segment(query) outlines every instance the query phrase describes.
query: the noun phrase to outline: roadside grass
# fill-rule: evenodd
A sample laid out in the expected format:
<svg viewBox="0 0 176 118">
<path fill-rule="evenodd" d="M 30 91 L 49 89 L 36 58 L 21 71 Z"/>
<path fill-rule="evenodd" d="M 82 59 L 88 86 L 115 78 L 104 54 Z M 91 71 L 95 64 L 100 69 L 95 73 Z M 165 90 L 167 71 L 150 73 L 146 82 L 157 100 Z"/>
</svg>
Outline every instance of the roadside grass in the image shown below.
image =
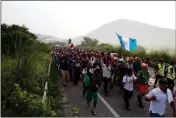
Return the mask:
<svg viewBox="0 0 176 118">
<path fill-rule="evenodd" d="M 46 44 L 38 43 L 38 42 L 30 46 L 26 46 L 25 49 L 22 49 L 14 56 L 13 57 L 5 55 L 2 55 L 1 66 L 2 71 L 1 72 L 1 91 L 2 99 L 1 97 L 2 106 L 1 104 L 2 112 L 2 116 L 11 117 L 9 116 L 20 117 L 39 117 L 44 116 L 42 117 L 62 116 L 62 109 L 60 104 L 58 104 L 60 99 L 56 99 L 56 95 L 57 87 L 54 85 L 57 83 L 55 77 L 50 77 L 49 92 L 47 93 L 53 92 L 53 94 L 47 94 L 47 96 L 46 109 L 43 105 L 42 98 L 43 96 L 44 86 L 48 76 L 47 75 L 49 62 L 51 57 L 50 56 L 49 49 Z"/>
<path fill-rule="evenodd" d="M 116 53 L 120 52 L 121 53 L 125 56 L 132 56 L 136 55 L 141 58 L 143 59 L 150 58 L 151 61 L 156 62 L 160 59 L 163 58 L 165 61 L 165 63 L 170 63 L 171 61 L 175 61 L 176 59 L 176 53 L 174 53 L 170 54 L 167 50 L 153 51 L 149 52 L 143 51 L 134 51 L 130 52 L 130 51 L 123 50 L 119 47 L 110 45 L 101 46 L 103 45 L 93 46 L 85 45 L 87 46 L 77 46 L 80 48 L 90 49 L 103 51 L 105 52 L 110 51 L 108 52 Z"/>
</svg>

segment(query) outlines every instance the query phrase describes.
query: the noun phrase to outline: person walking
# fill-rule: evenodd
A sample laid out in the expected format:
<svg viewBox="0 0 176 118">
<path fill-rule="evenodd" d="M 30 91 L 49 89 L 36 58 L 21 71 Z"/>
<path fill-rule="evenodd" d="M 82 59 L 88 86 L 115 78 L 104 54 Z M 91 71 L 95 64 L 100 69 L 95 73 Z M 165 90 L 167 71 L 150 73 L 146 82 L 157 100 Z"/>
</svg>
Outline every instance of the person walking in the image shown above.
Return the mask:
<svg viewBox="0 0 176 118">
<path fill-rule="evenodd" d="M 128 112 L 130 110 L 129 106 L 130 107 L 129 101 L 132 97 L 133 96 L 133 92 L 134 86 L 133 85 L 137 78 L 134 76 L 133 75 L 132 69 L 128 69 L 128 70 L 127 74 L 123 77 L 122 83 L 123 89 L 123 97 L 125 104 L 125 108 Z"/>
<path fill-rule="evenodd" d="M 68 58 L 69 64 L 68 66 L 69 78 L 70 81 L 73 81 L 73 69 L 72 71 L 73 63 L 73 59 L 71 53 Z"/>
<path fill-rule="evenodd" d="M 171 91 L 173 91 L 175 84 L 174 82 L 176 75 L 174 67 L 174 62 L 171 62 L 170 66 L 168 66 L 167 71 L 167 77 L 168 87 L 169 87 Z"/>
<path fill-rule="evenodd" d="M 157 88 L 155 88 L 148 93 L 145 97 L 145 101 L 151 102 L 150 103 L 149 112 L 149 116 L 152 117 L 164 117 L 166 107 L 168 103 L 169 103 L 173 111 L 173 117 L 176 117 L 176 111 L 175 104 L 173 98 L 172 93 L 170 89 L 168 89 L 167 84 L 167 83 L 166 79 L 160 79 L 159 82 L 159 87 Z"/>
<path fill-rule="evenodd" d="M 84 97 L 90 83 L 89 82 L 89 78 L 88 74 L 87 74 L 89 69 L 87 67 L 83 69 L 82 73 L 83 75 L 82 74 L 83 82 L 83 95 L 82 93 L 83 97 Z"/>
<path fill-rule="evenodd" d="M 111 64 L 110 66 L 109 62 L 105 62 L 107 63 L 105 64 L 102 63 L 102 70 L 103 74 L 104 88 L 104 93 L 106 97 L 108 94 L 108 85 L 110 80 L 111 74 Z"/>
<path fill-rule="evenodd" d="M 74 85 L 77 85 L 78 83 L 79 78 L 80 79 L 81 72 L 82 68 L 81 70 L 82 64 L 78 56 L 77 56 L 74 63 Z"/>
<path fill-rule="evenodd" d="M 126 65 L 128 69 L 132 69 L 133 72 L 133 67 L 134 69 L 133 64 L 133 59 L 131 58 L 129 58 L 127 63 L 126 64 Z"/>
<path fill-rule="evenodd" d="M 100 79 L 98 79 L 96 75 L 100 72 L 100 69 L 97 68 L 96 71 L 95 69 L 93 73 L 92 69 L 89 69 L 88 74 L 87 72 L 87 77 L 85 78 L 85 82 L 86 82 L 88 86 L 87 93 L 87 98 L 86 96 L 87 100 L 87 103 L 90 108 L 90 102 L 92 101 L 92 97 L 94 101 L 93 103 L 92 114 L 96 115 L 97 114 L 95 109 L 97 105 L 98 91 L 99 87 L 100 89 L 101 83 Z"/>
<path fill-rule="evenodd" d="M 118 84 L 120 88 L 119 91 L 119 93 L 122 93 L 123 86 L 122 85 L 122 80 L 123 78 L 126 74 L 128 69 L 127 68 L 125 65 L 126 65 L 125 61 L 123 59 L 121 60 L 120 58 L 119 62 L 120 61 L 119 69 L 119 73 Z"/>
<path fill-rule="evenodd" d="M 164 68 L 165 70 L 164 60 L 162 59 L 160 59 L 158 64 L 156 65 L 155 70 L 156 80 L 155 78 L 154 88 L 155 88 L 158 81 L 160 79 L 164 77 L 164 70 L 165 72 Z"/>
<path fill-rule="evenodd" d="M 139 57 L 136 57 L 134 63 L 133 64 L 134 74 L 137 75 L 137 74 L 141 69 L 141 63 Z"/>
<path fill-rule="evenodd" d="M 138 77 L 137 84 L 139 95 L 138 93 L 137 98 L 139 103 L 139 107 L 141 108 L 144 108 L 142 100 L 142 97 L 146 94 L 148 87 L 148 81 L 150 77 L 148 72 L 147 65 L 148 64 L 142 63 L 141 66 L 141 71 L 139 71 L 137 75 Z"/>
<path fill-rule="evenodd" d="M 69 63 L 68 59 L 66 55 L 64 55 L 64 57 L 61 63 L 61 73 L 64 81 L 63 86 L 66 87 L 67 85 L 68 80 L 69 76 L 68 68 L 69 64 Z"/>
</svg>

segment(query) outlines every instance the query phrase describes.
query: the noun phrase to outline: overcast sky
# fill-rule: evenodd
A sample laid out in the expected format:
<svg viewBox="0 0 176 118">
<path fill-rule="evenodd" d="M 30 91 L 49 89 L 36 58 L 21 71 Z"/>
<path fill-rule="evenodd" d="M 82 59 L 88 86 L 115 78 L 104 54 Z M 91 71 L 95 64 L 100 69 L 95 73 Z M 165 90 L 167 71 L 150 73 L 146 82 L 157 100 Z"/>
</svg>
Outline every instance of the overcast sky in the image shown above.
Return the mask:
<svg viewBox="0 0 176 118">
<path fill-rule="evenodd" d="M 21 2 L 13 1 L 2 1 L 2 23 L 24 25 L 28 27 L 32 32 L 37 33 L 54 36 L 62 38 L 72 38 L 76 36 L 83 35 L 99 27 L 104 24 L 115 20 L 122 19 L 126 19 L 138 21 L 149 24 L 159 26 L 159 27 L 175 29 L 175 9 L 176 1 L 36 1 L 38 2 L 32 1 L 19 1 Z"/>
</svg>

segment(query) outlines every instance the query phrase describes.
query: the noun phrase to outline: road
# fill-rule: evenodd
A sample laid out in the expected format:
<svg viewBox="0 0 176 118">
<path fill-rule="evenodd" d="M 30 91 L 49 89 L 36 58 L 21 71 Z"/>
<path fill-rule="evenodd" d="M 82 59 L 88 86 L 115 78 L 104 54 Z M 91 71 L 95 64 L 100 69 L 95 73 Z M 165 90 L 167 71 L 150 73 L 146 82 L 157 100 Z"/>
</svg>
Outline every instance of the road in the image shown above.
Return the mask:
<svg viewBox="0 0 176 118">
<path fill-rule="evenodd" d="M 79 113 L 79 117 L 115 117 L 115 114 L 117 117 L 117 115 L 121 117 L 148 117 L 148 113 L 149 103 L 144 101 L 144 105 L 145 107 L 146 108 L 142 109 L 138 107 L 136 91 L 134 91 L 134 94 L 131 100 L 130 101 L 131 110 L 130 111 L 126 111 L 124 108 L 124 102 L 122 98 L 119 94 L 118 91 L 118 87 L 114 87 L 113 90 L 109 90 L 110 94 L 110 95 L 105 97 L 103 94 L 103 90 L 101 87 L 100 92 L 101 97 L 102 95 L 102 99 L 99 98 L 98 101 L 97 107 L 96 109 L 98 114 L 96 115 L 92 115 L 91 110 L 91 109 L 87 107 L 86 103 L 85 98 L 82 97 L 82 85 L 80 82 L 79 85 L 75 86 L 70 82 L 68 86 L 64 88 L 64 92 L 66 95 L 68 99 L 69 104 L 70 104 L 79 108 L 80 109 Z M 168 117 L 172 117 L 172 111 L 170 107 L 168 106 L 166 110 L 166 112 L 165 116 Z M 153 73 L 153 71 L 150 67 L 149 72 L 151 76 Z M 108 107 L 107 105 L 108 103 Z"/>
</svg>

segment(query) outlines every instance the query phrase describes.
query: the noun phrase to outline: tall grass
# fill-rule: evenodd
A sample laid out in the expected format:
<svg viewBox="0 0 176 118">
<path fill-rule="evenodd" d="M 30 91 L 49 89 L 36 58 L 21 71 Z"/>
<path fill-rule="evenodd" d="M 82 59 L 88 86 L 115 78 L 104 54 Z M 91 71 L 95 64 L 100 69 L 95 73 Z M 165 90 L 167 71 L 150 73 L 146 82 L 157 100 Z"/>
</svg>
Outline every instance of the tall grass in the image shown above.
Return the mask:
<svg viewBox="0 0 176 118">
<path fill-rule="evenodd" d="M 56 95 L 52 94 L 48 94 L 47 104 L 46 102 L 47 106 L 45 109 L 43 106 L 42 99 L 44 88 L 45 82 L 48 76 L 47 77 L 48 68 L 50 57 L 49 49 L 47 45 L 42 43 L 36 42 L 35 43 L 29 46 L 24 46 L 24 48 L 18 51 L 16 55 L 12 57 L 5 55 L 2 56 L 1 65 L 2 72 L 1 77 L 1 82 L 2 82 L 1 86 L 2 100 L 1 98 L 2 106 L 2 116 L 14 116 L 18 117 L 20 116 L 24 117 L 26 116 L 30 117 L 49 116 L 47 117 L 54 116 L 61 116 L 62 111 L 61 106 L 59 106 L 57 98 L 56 100 Z M 53 88 L 51 92 L 56 91 L 57 87 L 54 85 L 52 85 L 54 82 L 50 83 L 49 84 L 49 88 Z M 50 77 L 51 81 L 52 81 L 53 77 Z"/>
<path fill-rule="evenodd" d="M 15 108 L 15 104 L 19 105 L 20 106 L 25 106 L 27 107 L 27 103 L 23 104 L 21 98 L 18 97 L 14 98 L 14 95 L 20 96 L 20 92 L 18 95 L 17 87 L 21 91 L 21 95 L 25 90 L 27 94 L 35 95 L 38 96 L 38 97 L 42 95 L 44 87 L 45 73 L 46 75 L 47 70 L 46 66 L 48 65 L 48 59 L 44 60 L 41 57 L 48 54 L 41 53 L 35 48 L 31 48 L 36 45 L 38 44 L 34 44 L 29 47 L 27 46 L 19 51 L 16 55 L 16 56 L 12 58 L 8 56 L 4 55 L 1 62 L 2 76 L 1 74 L 2 86 L 2 97 L 3 97 L 2 101 L 5 101 L 3 105 L 4 109 L 4 111 L 2 115 L 9 116 L 16 114 L 15 116 L 25 116 L 24 112 L 20 114 L 18 111 L 22 108 L 16 107 Z M 26 114 L 26 116 L 32 116 L 35 114 Z M 30 110 L 27 108 L 22 110 L 24 111 L 27 110 Z M 15 86 L 15 85 L 15 84 L 19 86 Z M 24 95 L 24 99 L 26 99 Z"/>
</svg>

